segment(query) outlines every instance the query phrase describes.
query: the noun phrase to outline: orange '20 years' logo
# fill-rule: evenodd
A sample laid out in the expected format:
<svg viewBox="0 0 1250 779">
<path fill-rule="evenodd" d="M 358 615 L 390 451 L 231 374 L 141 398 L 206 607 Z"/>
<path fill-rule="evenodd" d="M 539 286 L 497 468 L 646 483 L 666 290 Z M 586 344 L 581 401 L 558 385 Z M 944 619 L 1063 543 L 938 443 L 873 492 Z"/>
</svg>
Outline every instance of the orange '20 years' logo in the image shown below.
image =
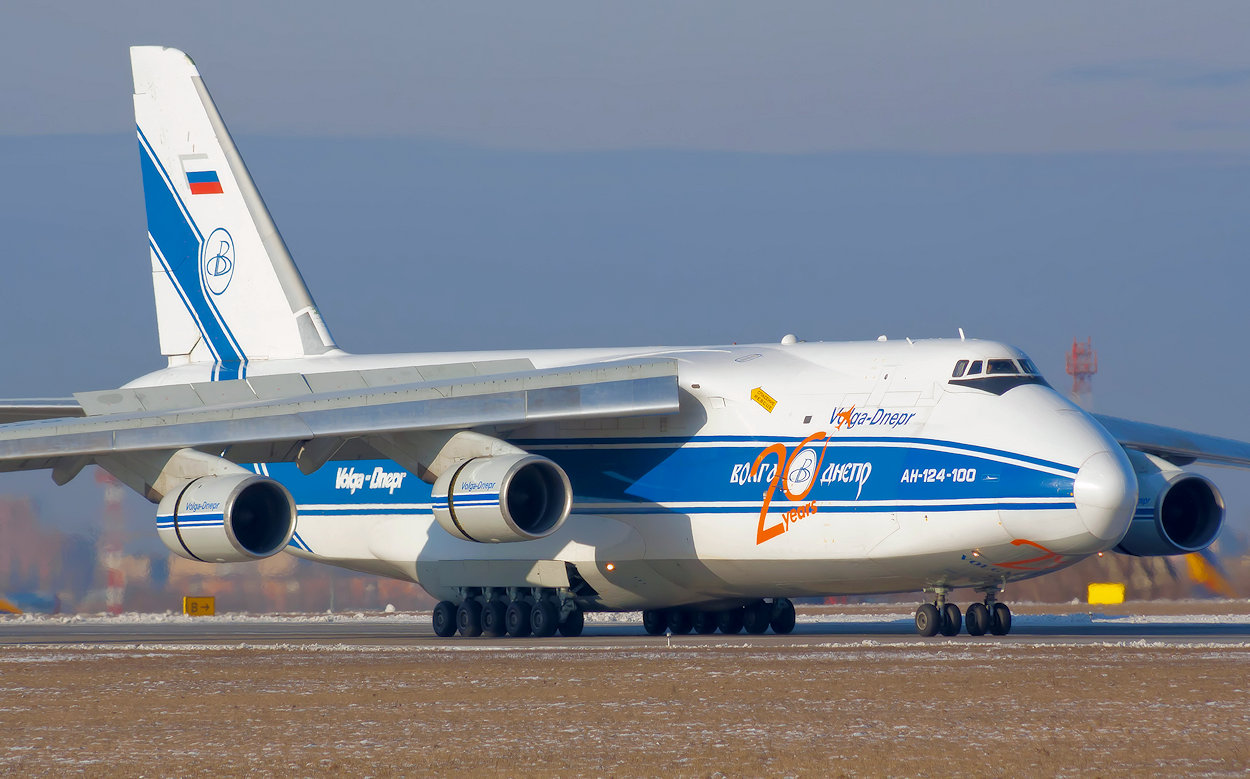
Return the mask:
<svg viewBox="0 0 1250 779">
<path fill-rule="evenodd" d="M 828 443 L 827 439 L 818 456 L 807 446 L 814 441 L 827 436 L 822 430 L 807 437 L 790 453 L 785 445 L 778 443 L 767 446 L 756 458 L 750 472 L 753 478 L 758 474 L 760 466 L 769 455 L 777 456 L 777 464 L 764 496 L 757 529 L 757 546 L 786 532 L 793 522 L 816 513 L 817 508 L 814 502 L 804 504 L 783 513 L 780 521 L 767 527 L 768 513 L 772 498 L 778 486 L 789 501 L 803 502 L 816 482 L 816 477 L 820 470 Z"/>
</svg>

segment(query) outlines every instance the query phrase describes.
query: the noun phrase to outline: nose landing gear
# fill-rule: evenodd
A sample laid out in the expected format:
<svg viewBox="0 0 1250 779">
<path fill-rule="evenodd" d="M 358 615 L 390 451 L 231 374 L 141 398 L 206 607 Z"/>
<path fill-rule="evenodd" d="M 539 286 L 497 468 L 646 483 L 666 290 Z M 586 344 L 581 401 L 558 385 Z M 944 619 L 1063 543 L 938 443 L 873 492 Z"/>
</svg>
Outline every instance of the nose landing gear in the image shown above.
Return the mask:
<svg viewBox="0 0 1250 779">
<path fill-rule="evenodd" d="M 917 609 L 915 616 L 916 631 L 922 636 L 931 637 L 940 633 L 945 636 L 956 636 L 965 625 L 970 636 L 983 636 L 988 632 L 999 637 L 1010 632 L 1012 620 L 1011 611 L 1007 605 L 996 601 L 997 588 L 983 588 L 984 602 L 970 604 L 964 616 L 957 605 L 946 601 L 947 587 L 935 587 L 927 590 L 934 593 L 935 602 L 921 604 Z"/>
</svg>

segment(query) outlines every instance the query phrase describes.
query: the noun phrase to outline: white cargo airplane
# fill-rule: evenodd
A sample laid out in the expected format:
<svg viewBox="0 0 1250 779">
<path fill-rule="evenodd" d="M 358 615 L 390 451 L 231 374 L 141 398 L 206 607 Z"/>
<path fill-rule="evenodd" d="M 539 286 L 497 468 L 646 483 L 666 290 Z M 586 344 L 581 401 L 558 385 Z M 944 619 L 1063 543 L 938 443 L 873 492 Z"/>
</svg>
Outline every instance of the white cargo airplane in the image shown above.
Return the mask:
<svg viewBox="0 0 1250 779">
<path fill-rule="evenodd" d="M 191 59 L 173 48 L 132 48 L 136 119 L 161 349 L 169 366 L 113 390 L 77 393 L 72 401 L 8 403 L 0 431 L 0 470 L 49 468 L 59 484 L 95 463 L 156 504 L 158 535 L 173 552 L 189 559 L 224 563 L 264 558 L 284 551 L 317 562 L 417 583 L 438 598 L 433 627 L 439 635 L 579 635 L 586 610 L 642 610 L 647 632 L 790 632 L 795 623 L 791 597 L 921 591 L 932 596 L 914 615 L 920 634 L 1006 634 L 1011 610 L 995 598 L 1008 582 L 1046 574 L 1108 549 L 1141 556 L 1185 553 L 1206 548 L 1223 526 L 1224 502 L 1212 482 L 1181 467 L 1197 460 L 1250 467 L 1250 444 L 1085 414 L 1049 387 L 1024 353 L 1001 343 L 966 339 L 806 344 L 788 336 L 778 344 L 381 355 L 349 355 L 334 343 Z M 947 596 L 958 587 L 983 594 L 963 612 Z"/>
</svg>

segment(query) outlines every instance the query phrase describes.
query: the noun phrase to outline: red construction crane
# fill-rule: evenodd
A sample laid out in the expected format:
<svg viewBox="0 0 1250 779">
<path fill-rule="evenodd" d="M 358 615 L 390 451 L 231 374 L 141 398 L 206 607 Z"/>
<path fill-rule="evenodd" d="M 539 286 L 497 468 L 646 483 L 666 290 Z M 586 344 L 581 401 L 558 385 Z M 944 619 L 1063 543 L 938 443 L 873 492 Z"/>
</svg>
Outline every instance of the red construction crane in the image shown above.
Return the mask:
<svg viewBox="0 0 1250 779">
<path fill-rule="evenodd" d="M 1085 408 L 1089 408 L 1092 403 L 1092 379 L 1097 370 L 1097 355 L 1092 345 L 1092 338 L 1088 338 L 1083 344 L 1074 338 L 1072 346 L 1066 357 L 1066 372 L 1073 377 L 1071 397 L 1074 402 Z"/>
</svg>

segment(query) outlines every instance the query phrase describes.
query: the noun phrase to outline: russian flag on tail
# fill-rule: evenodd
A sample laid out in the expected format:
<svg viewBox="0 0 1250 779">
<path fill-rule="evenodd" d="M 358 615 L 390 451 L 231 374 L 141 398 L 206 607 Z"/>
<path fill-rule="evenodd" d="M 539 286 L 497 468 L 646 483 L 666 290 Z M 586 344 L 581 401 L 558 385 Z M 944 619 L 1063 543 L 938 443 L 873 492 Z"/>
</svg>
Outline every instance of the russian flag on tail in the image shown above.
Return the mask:
<svg viewBox="0 0 1250 779">
<path fill-rule="evenodd" d="M 224 193 L 216 170 L 206 170 L 204 171 L 185 171 L 191 195 Z"/>
</svg>

